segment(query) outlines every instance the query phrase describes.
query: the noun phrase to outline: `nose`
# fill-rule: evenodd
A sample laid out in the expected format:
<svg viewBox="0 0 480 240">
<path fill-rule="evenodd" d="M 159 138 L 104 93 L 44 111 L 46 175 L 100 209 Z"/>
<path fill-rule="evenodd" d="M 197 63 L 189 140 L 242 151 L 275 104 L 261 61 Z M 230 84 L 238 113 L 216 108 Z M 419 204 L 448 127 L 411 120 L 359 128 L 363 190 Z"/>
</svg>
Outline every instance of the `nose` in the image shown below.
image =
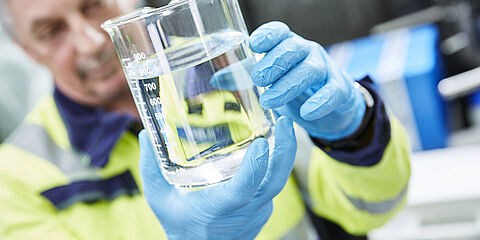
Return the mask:
<svg viewBox="0 0 480 240">
<path fill-rule="evenodd" d="M 72 17 L 72 27 L 73 33 L 72 37 L 73 37 L 72 41 L 76 50 L 81 54 L 85 55 L 94 54 L 98 52 L 104 45 L 107 40 L 106 36 L 102 30 L 98 26 L 94 26 L 89 22 L 82 16 L 78 16 L 76 17 Z"/>
</svg>

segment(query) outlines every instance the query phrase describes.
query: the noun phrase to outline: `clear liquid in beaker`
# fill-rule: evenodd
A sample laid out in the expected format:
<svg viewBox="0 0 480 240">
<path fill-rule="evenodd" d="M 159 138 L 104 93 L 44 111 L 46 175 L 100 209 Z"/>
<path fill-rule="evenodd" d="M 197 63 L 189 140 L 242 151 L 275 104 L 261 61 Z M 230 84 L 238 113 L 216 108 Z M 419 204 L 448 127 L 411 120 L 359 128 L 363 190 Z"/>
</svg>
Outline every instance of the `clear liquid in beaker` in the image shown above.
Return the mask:
<svg viewBox="0 0 480 240">
<path fill-rule="evenodd" d="M 261 89 L 254 86 L 250 78 L 250 71 L 256 61 L 248 48 L 247 35 L 237 32 L 225 32 L 198 39 L 192 39 L 189 43 L 173 49 L 167 49 L 164 55 L 144 56 L 145 58 L 130 64 L 125 69 L 131 90 L 145 126 L 149 132 L 166 178 L 173 184 L 184 187 L 193 187 L 204 186 L 223 181 L 231 177 L 237 170 L 250 143 L 255 139 L 261 137 L 271 139 L 273 123 L 273 116 L 271 111 L 261 108 L 258 100 Z"/>
</svg>

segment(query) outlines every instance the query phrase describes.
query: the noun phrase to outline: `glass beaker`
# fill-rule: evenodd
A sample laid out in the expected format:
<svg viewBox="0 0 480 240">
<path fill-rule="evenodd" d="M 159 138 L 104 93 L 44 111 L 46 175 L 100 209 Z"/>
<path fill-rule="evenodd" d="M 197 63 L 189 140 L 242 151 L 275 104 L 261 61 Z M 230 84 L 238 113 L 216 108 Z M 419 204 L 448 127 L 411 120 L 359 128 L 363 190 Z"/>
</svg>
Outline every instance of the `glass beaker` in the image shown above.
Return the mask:
<svg viewBox="0 0 480 240">
<path fill-rule="evenodd" d="M 261 136 L 271 141 L 274 119 L 272 111 L 263 109 L 259 103 L 259 96 L 263 89 L 254 86 L 250 77 L 250 72 L 256 61 L 248 46 L 248 35 L 237 0 L 185 0 L 175 2 L 159 9 L 145 8 L 105 22 L 102 26 L 109 34 L 115 46 L 143 123 L 148 132 L 163 174 L 169 183 L 182 187 L 200 187 L 219 183 L 232 177 L 237 170 L 250 143 Z"/>
</svg>

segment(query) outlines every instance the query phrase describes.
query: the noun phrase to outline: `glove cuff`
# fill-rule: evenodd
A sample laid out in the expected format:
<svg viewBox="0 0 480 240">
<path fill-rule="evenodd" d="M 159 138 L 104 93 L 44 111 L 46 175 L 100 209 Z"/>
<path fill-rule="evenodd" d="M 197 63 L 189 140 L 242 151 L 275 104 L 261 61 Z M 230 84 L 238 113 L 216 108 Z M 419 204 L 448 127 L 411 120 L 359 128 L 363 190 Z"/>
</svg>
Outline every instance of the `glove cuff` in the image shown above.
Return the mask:
<svg viewBox="0 0 480 240">
<path fill-rule="evenodd" d="M 311 137 L 317 145 L 329 147 L 335 149 L 340 149 L 353 145 L 358 145 L 358 140 L 370 123 L 373 117 L 375 110 L 374 106 L 375 102 L 373 97 L 367 89 L 357 82 L 355 82 L 354 86 L 356 90 L 363 96 L 364 101 L 360 101 L 365 104 L 365 110 L 361 109 L 357 110 L 356 115 L 349 126 L 343 132 L 354 132 L 338 140 L 330 140 Z M 357 122 L 361 119 L 360 124 Z M 355 130 L 350 130 L 351 127 Z"/>
<path fill-rule="evenodd" d="M 331 157 L 342 162 L 357 166 L 372 166 L 381 161 L 384 152 L 390 140 L 391 135 L 390 122 L 385 110 L 383 102 L 378 94 L 376 93 L 374 84 L 368 77 L 358 82 L 369 91 L 375 102 L 373 108 L 367 108 L 367 111 L 364 120 L 367 123 L 363 131 L 361 126 L 356 133 L 348 138 L 337 141 L 327 141 L 322 139 L 312 138 L 312 141 L 320 148 Z M 369 112 L 373 112 L 370 116 Z"/>
</svg>

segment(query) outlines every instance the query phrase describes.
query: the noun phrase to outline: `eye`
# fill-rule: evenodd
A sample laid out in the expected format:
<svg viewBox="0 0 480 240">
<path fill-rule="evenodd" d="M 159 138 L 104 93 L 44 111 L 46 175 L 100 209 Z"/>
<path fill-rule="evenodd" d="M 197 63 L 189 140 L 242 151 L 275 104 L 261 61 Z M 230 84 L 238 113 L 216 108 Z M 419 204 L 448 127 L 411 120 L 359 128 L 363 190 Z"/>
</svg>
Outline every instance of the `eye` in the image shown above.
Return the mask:
<svg viewBox="0 0 480 240">
<path fill-rule="evenodd" d="M 39 28 L 38 32 L 37 30 L 37 35 L 39 39 L 44 40 L 50 40 L 55 38 L 59 35 L 66 29 L 66 25 L 63 23 L 59 22 L 57 23 L 53 23 L 43 27 Z"/>
<path fill-rule="evenodd" d="M 89 1 L 84 4 L 81 10 L 84 15 L 87 16 L 92 16 L 98 14 L 96 13 L 101 13 L 101 11 L 103 7 L 103 3 L 101 0 L 98 0 L 94 1 Z"/>
<path fill-rule="evenodd" d="M 231 111 L 240 112 L 241 108 L 239 104 L 238 103 L 230 102 L 226 102 L 224 106 L 224 110 L 227 111 Z"/>
<path fill-rule="evenodd" d="M 189 104 L 188 107 L 188 113 L 191 114 L 195 114 L 202 115 L 203 107 L 203 105 L 201 104 Z"/>
</svg>

